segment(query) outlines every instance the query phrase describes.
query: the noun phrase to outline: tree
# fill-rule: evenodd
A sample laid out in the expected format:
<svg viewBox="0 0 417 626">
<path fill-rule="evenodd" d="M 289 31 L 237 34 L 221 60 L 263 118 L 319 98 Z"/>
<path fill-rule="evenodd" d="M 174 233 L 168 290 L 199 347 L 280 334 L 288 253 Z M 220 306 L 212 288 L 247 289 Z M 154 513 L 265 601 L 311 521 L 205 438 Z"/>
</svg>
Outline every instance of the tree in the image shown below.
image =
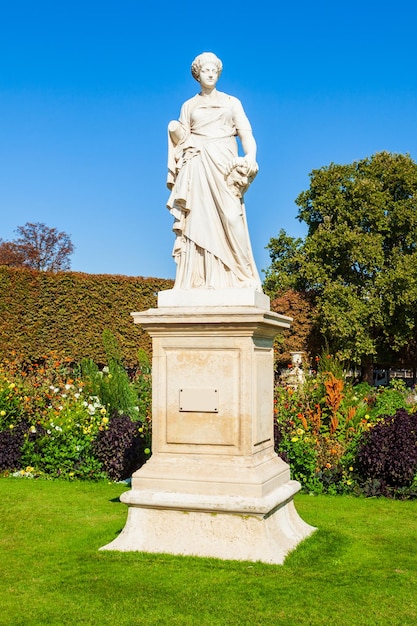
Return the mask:
<svg viewBox="0 0 417 626">
<path fill-rule="evenodd" d="M 312 172 L 310 176 L 310 188 L 299 195 L 296 202 L 299 207 L 298 219 L 307 223 L 308 233 L 304 241 L 290 238 L 283 230 L 268 245 L 272 262 L 266 274 L 265 287 L 269 293 L 278 294 L 288 288 L 311 293 L 315 300 L 320 330 L 330 347 L 341 359 L 362 365 L 366 380 L 370 378 L 374 362 L 386 363 L 415 337 L 417 321 L 417 164 L 407 155 L 382 152 L 348 165 L 332 164 Z"/>
<path fill-rule="evenodd" d="M 0 242 L 0 264 L 18 267 L 25 267 L 41 271 L 64 271 L 70 269 L 70 255 L 74 252 L 74 247 L 68 235 L 64 232 L 58 232 L 56 228 L 49 228 L 43 223 L 32 223 L 28 222 L 23 226 L 19 226 L 16 230 L 19 237 L 12 242 Z"/>
<path fill-rule="evenodd" d="M 316 320 L 315 309 L 310 293 L 298 292 L 292 289 L 288 289 L 281 295 L 271 301 L 271 310 L 290 317 L 293 319 L 290 329 L 286 330 L 275 338 L 275 356 L 276 362 L 279 367 L 285 367 L 291 360 L 291 352 L 298 351 L 304 352 L 307 358 L 311 358 L 320 352 L 320 343 L 318 340 L 319 334 L 316 327 Z"/>
<path fill-rule="evenodd" d="M 23 254 L 15 243 L 6 241 L 0 240 L 0 266 L 4 265 L 12 267 L 22 267 L 25 260 Z"/>
</svg>

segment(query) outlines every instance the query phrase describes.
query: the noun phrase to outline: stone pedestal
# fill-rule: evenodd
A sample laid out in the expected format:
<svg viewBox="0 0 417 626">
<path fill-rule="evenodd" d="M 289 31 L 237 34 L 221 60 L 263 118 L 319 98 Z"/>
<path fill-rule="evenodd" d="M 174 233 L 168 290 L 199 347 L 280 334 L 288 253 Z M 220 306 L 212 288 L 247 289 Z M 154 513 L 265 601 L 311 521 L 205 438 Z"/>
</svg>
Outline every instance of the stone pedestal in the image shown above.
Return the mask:
<svg viewBox="0 0 417 626">
<path fill-rule="evenodd" d="M 266 296 L 237 289 L 239 306 L 218 304 L 219 292 L 192 291 L 192 298 L 173 290 L 159 295 L 159 308 L 132 314 L 135 322 L 142 325 L 153 338 L 153 435 L 152 458 L 132 476 L 132 489 L 122 495 L 121 500 L 128 505 L 128 520 L 122 533 L 103 550 L 139 551 L 215 557 L 219 558 L 282 563 L 287 553 L 315 530 L 299 518 L 292 503 L 300 484 L 290 479 L 289 468 L 274 452 L 273 425 L 273 340 L 277 333 L 290 325 L 290 319 L 258 306 L 270 307 Z M 228 290 L 223 299 L 233 301 L 233 290 Z"/>
</svg>

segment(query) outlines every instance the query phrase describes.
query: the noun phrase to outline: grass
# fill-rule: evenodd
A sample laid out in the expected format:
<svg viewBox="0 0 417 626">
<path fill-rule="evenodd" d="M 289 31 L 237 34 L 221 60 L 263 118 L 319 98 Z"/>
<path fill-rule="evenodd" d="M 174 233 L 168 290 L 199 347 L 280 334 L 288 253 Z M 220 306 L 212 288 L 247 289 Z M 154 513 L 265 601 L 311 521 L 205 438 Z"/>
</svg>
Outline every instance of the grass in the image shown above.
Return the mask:
<svg viewBox="0 0 417 626">
<path fill-rule="evenodd" d="M 121 484 L 66 482 L 3 478 L 0 482 L 0 626 L 91 625 L 97 626 L 172 625 L 285 625 L 405 625 L 417 623 L 417 547 L 417 502 L 300 495 L 295 499 L 302 518 L 320 529 L 292 553 L 283 566 L 137 553 L 98 552 L 98 548 L 112 540 L 124 525 L 127 508 L 117 500 L 124 488 Z"/>
</svg>

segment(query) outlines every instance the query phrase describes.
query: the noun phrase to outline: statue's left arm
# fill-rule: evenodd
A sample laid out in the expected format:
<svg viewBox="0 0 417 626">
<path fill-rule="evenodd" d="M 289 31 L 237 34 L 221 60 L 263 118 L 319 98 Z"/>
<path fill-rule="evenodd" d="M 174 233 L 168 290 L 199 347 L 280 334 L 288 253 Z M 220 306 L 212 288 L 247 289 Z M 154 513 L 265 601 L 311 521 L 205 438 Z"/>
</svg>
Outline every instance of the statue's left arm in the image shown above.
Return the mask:
<svg viewBox="0 0 417 626">
<path fill-rule="evenodd" d="M 248 175 L 254 177 L 258 171 L 258 165 L 256 161 L 257 147 L 252 131 L 250 123 L 246 115 L 240 102 L 237 98 L 233 98 L 233 112 L 237 135 L 240 139 L 244 155 L 243 157 L 238 157 L 231 162 L 228 166 L 226 174 L 229 174 L 232 169 L 238 165 L 246 165 Z"/>
<path fill-rule="evenodd" d="M 256 160 L 256 156 L 257 148 L 256 143 L 251 130 L 238 130 L 238 136 L 239 136 L 244 154 L 243 158 L 248 168 L 248 175 L 253 176 L 258 172 L 258 166 Z"/>
</svg>

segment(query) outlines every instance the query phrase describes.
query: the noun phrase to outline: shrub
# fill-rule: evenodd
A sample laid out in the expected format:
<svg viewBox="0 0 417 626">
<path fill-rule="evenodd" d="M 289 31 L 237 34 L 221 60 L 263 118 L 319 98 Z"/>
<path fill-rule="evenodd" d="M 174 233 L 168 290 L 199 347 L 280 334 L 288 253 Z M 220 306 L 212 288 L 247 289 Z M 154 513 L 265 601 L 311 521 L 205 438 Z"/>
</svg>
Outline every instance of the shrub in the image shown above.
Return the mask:
<svg viewBox="0 0 417 626">
<path fill-rule="evenodd" d="M 133 420 L 137 420 L 139 416 L 139 402 L 138 393 L 134 385 L 132 385 L 128 374 L 122 363 L 122 357 L 120 347 L 115 337 L 107 329 L 103 333 L 103 343 L 105 348 L 107 361 L 108 365 L 104 366 L 101 370 L 91 359 L 83 359 L 80 368 L 80 372 L 81 376 L 86 383 L 90 394 L 99 398 L 101 402 L 106 408 L 109 414 L 128 414 Z"/>
<path fill-rule="evenodd" d="M 10 382 L 8 377 L 7 377 L 0 371 L 0 431 L 6 429 L 17 421 L 19 421 L 23 414 L 23 398 L 15 382 Z"/>
<path fill-rule="evenodd" d="M 26 435 L 22 451 L 22 465 L 33 466 L 36 472 L 54 477 L 79 478 L 97 478 L 102 476 L 101 465 L 94 454 L 92 444 L 99 431 L 105 429 L 108 420 L 105 409 L 100 403 L 96 397 L 87 396 L 84 391 L 81 382 L 77 381 L 76 385 L 68 382 L 63 388 L 53 387 L 48 396 L 49 403 L 46 408 L 44 414 L 30 427 L 30 434 Z"/>
<path fill-rule="evenodd" d="M 107 430 L 100 431 L 93 446 L 96 455 L 110 479 L 117 481 L 129 478 L 133 472 L 143 465 L 150 451 L 146 446 L 144 430 L 141 424 L 133 421 L 128 415 L 114 415 L 110 420 Z"/>
<path fill-rule="evenodd" d="M 150 436 L 152 409 L 152 377 L 151 364 L 149 358 L 144 350 L 139 350 L 138 354 L 139 368 L 137 368 L 133 377 L 132 382 L 134 389 L 136 390 L 138 402 L 138 416 L 140 421 L 142 421 L 147 428 Z"/>
<path fill-rule="evenodd" d="M 17 470 L 21 468 L 22 447 L 24 442 L 25 433 L 27 429 L 27 424 L 23 422 L 19 422 L 17 426 L 6 430 L 0 431 L 0 471 L 11 470 Z"/>
<path fill-rule="evenodd" d="M 410 414 L 404 409 L 400 409 L 392 416 L 385 416 L 368 432 L 364 436 L 358 448 L 357 459 L 357 467 L 360 479 L 364 484 L 365 491 L 371 489 L 378 494 L 389 495 L 390 490 L 411 486 L 417 473 L 417 413 Z"/>
<path fill-rule="evenodd" d="M 137 393 L 130 383 L 128 375 L 122 365 L 113 360 L 110 361 L 108 366 L 104 366 L 101 370 L 92 360 L 83 360 L 81 364 L 81 375 L 87 389 L 91 395 L 99 398 L 102 405 L 105 406 L 109 414 L 118 413 L 128 414 L 132 418 L 138 417 L 138 402 Z"/>
<path fill-rule="evenodd" d="M 305 489 L 312 490 L 316 490 L 317 484 L 315 479 L 317 468 L 317 452 L 314 445 L 311 432 L 309 430 L 305 430 L 300 426 L 289 424 L 279 426 L 276 432 L 276 439 L 279 456 L 290 465 L 292 478 L 299 481 Z"/>
<path fill-rule="evenodd" d="M 388 388 L 380 388 L 377 393 L 375 399 L 372 410 L 373 414 L 380 416 L 381 415 L 393 415 L 397 410 L 406 408 L 406 399 L 407 391 L 404 383 L 402 386 L 403 381 L 393 379 Z"/>
</svg>

